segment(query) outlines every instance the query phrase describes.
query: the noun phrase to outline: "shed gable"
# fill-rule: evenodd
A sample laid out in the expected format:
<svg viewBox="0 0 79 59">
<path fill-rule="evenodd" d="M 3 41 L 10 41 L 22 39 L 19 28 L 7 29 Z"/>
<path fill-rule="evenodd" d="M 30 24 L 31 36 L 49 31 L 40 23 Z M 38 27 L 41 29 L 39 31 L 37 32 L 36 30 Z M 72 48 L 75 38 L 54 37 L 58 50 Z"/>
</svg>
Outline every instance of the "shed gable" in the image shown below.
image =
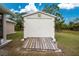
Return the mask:
<svg viewBox="0 0 79 59">
<path fill-rule="evenodd" d="M 56 18 L 53 16 L 49 15 L 42 12 L 41 14 L 41 12 L 37 12 L 37 13 L 30 14 L 26 16 L 23 17 L 32 18 Z"/>
</svg>

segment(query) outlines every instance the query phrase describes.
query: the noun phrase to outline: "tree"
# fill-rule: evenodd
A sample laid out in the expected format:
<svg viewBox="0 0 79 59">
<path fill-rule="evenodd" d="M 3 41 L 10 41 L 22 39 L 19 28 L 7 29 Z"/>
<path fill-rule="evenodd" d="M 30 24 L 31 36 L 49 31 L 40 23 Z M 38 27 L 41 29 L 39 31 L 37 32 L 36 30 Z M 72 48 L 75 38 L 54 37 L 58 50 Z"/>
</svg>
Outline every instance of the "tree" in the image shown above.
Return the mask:
<svg viewBox="0 0 79 59">
<path fill-rule="evenodd" d="M 49 5 L 46 4 L 46 5 L 42 11 L 46 11 L 44 12 L 52 14 L 58 17 L 56 18 L 55 23 L 56 24 L 55 27 L 57 31 L 60 31 L 62 29 L 64 21 L 62 16 L 59 12 L 59 6 L 58 8 L 57 4 L 53 4 Z"/>
<path fill-rule="evenodd" d="M 69 29 L 72 30 L 79 31 L 79 18 L 75 18 L 75 19 L 72 20 L 74 21 L 70 21 L 69 24 Z"/>
<path fill-rule="evenodd" d="M 69 29 L 72 30 L 73 30 L 74 23 L 75 22 L 71 21 L 69 23 Z"/>
<path fill-rule="evenodd" d="M 49 13 L 55 15 L 56 15 L 57 11 L 58 13 L 59 7 L 58 8 L 57 4 L 53 4 L 49 5 L 47 3 L 43 10 L 44 11 L 47 13 Z"/>
<path fill-rule="evenodd" d="M 74 22 L 73 29 L 74 30 L 79 31 L 79 18 L 75 18 L 73 22 Z"/>
<path fill-rule="evenodd" d="M 22 15 L 18 13 L 16 14 L 15 23 L 16 21 L 15 30 L 18 31 L 23 30 L 24 26 L 23 25 L 24 21 Z"/>
<path fill-rule="evenodd" d="M 23 30 L 23 21 L 24 23 L 22 15 L 24 14 L 16 13 L 16 16 L 15 17 L 11 16 L 10 15 L 9 19 L 12 20 L 16 22 L 15 29 L 17 31 Z"/>
</svg>

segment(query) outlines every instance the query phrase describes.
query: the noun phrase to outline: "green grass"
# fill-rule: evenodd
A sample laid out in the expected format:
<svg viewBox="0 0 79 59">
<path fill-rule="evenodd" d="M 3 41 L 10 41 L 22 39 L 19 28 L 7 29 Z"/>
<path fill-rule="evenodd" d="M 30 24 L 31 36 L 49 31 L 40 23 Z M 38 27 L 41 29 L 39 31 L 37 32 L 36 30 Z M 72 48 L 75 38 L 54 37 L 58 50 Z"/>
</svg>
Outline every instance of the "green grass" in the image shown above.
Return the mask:
<svg viewBox="0 0 79 59">
<path fill-rule="evenodd" d="M 23 36 L 24 36 L 22 31 L 16 31 L 16 33 L 7 35 L 7 39 L 10 39 L 15 40 L 19 39 L 19 40 L 23 38 Z"/>
<path fill-rule="evenodd" d="M 59 48 L 62 49 L 63 52 L 64 53 L 64 55 L 79 55 L 79 32 L 78 31 L 62 31 L 62 32 L 56 32 L 56 40 L 57 40 L 58 46 Z M 15 33 L 15 34 L 11 34 L 7 36 L 8 39 L 12 39 L 13 40 L 13 43 L 9 44 L 10 46 L 8 46 L 8 49 L 10 49 L 10 50 L 13 51 L 13 48 L 16 49 L 14 48 L 15 46 L 18 47 L 18 46 L 20 47 L 22 44 L 19 44 L 24 42 L 20 42 L 21 39 L 23 38 L 23 32 L 20 31 Z M 48 53 L 46 52 L 45 54 L 43 51 L 44 55 L 53 55 L 52 53 Z M 13 52 L 10 53 L 11 56 L 13 54 L 13 55 L 16 55 L 16 52 L 15 53 Z M 35 55 L 38 55 L 38 52 L 35 52 Z M 34 54 L 32 52 L 30 53 L 31 55 Z M 11 50 L 11 47 L 12 47 L 12 50 Z M 28 55 L 29 53 L 25 55 Z M 42 52 L 41 55 L 42 55 Z M 16 40 L 17 40 L 17 41 Z M 19 40 L 19 41 L 18 40 Z M 10 48 L 9 48 L 10 47 Z M 13 53 L 14 53 L 14 54 Z"/>
<path fill-rule="evenodd" d="M 64 31 L 62 32 L 56 32 L 56 38 L 59 46 L 63 51 L 65 55 L 79 55 L 79 32 L 73 31 Z"/>
</svg>

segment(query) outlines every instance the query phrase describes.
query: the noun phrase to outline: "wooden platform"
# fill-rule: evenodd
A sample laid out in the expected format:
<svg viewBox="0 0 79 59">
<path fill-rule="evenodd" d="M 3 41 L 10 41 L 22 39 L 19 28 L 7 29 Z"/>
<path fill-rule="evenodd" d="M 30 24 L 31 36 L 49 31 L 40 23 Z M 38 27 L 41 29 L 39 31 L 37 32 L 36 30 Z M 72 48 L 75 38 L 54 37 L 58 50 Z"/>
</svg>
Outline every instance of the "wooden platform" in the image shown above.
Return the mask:
<svg viewBox="0 0 79 59">
<path fill-rule="evenodd" d="M 7 40 L 3 42 L 0 46 L 0 48 L 6 45 L 12 41 L 13 40 Z"/>
<path fill-rule="evenodd" d="M 32 37 L 25 39 L 24 43 L 23 48 L 27 49 L 36 50 L 57 50 L 58 49 L 56 43 L 57 42 L 54 42 L 52 38 L 47 38 L 49 37 L 43 38 L 35 37 Z"/>
</svg>

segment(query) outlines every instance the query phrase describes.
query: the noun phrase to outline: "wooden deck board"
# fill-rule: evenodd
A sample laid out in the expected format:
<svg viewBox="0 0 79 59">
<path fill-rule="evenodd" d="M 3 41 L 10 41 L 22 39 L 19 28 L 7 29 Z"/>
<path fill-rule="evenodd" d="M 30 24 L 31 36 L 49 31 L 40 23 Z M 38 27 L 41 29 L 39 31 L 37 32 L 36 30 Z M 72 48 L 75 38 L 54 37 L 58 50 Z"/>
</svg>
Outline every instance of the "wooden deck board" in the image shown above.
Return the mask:
<svg viewBox="0 0 79 59">
<path fill-rule="evenodd" d="M 48 40 L 46 38 L 45 42 L 46 40 L 45 44 L 46 42 L 47 49 L 50 49 L 49 44 L 50 44 Z"/>
<path fill-rule="evenodd" d="M 55 50 L 56 49 L 55 44 L 51 38 L 29 38 L 25 40 L 24 45 L 25 48 L 27 49 L 31 48 L 29 49 L 34 49 L 47 50 Z"/>
<path fill-rule="evenodd" d="M 34 48 L 35 43 L 34 39 L 31 40 L 33 41 L 32 48 Z"/>
<path fill-rule="evenodd" d="M 27 48 L 27 45 L 29 40 L 25 39 L 27 40 L 25 41 L 23 47 L 26 48 Z"/>
</svg>

